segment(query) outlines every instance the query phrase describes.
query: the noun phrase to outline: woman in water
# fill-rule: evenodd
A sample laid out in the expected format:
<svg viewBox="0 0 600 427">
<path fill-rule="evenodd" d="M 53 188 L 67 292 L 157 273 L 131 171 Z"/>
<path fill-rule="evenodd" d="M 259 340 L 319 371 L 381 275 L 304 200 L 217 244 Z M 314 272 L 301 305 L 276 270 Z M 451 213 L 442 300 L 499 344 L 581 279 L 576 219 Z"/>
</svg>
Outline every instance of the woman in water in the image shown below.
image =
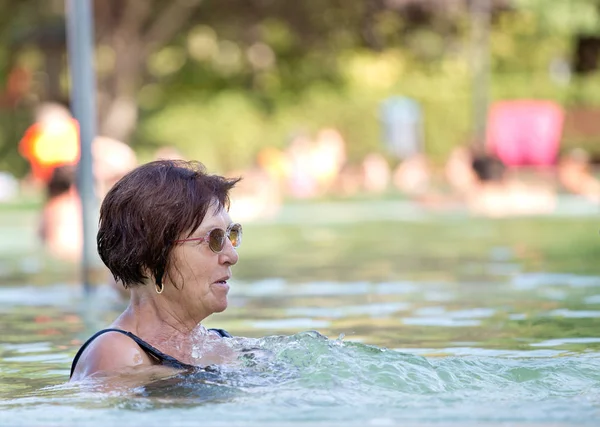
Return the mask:
<svg viewBox="0 0 600 427">
<path fill-rule="evenodd" d="M 230 191 L 239 180 L 207 174 L 201 163 L 175 160 L 160 160 L 140 166 L 126 175 L 111 188 L 102 203 L 97 241 L 99 255 L 118 283 L 130 290 L 130 305 L 108 328 L 98 332 L 85 343 L 74 358 L 71 370 L 71 381 L 108 376 L 154 374 L 166 369 L 166 373 L 232 361 L 237 357 L 224 340 L 230 334 L 220 329 L 207 329 L 200 323 L 212 314 L 226 310 L 231 268 L 238 260 L 236 249 L 241 244 L 242 228 L 238 223 L 233 223 L 228 213 Z"/>
</svg>

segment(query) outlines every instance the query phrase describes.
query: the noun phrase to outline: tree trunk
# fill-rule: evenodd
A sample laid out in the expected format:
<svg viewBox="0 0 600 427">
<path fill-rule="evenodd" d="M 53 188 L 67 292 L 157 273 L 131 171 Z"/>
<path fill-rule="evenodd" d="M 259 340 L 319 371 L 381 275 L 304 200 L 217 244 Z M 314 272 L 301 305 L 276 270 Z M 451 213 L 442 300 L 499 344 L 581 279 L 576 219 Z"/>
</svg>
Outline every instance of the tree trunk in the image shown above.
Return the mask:
<svg viewBox="0 0 600 427">
<path fill-rule="evenodd" d="M 112 48 L 115 56 L 115 69 L 111 75 L 99 81 L 99 133 L 127 142 L 133 133 L 137 124 L 138 112 L 136 95 L 144 83 L 149 78 L 146 65 L 148 55 L 168 44 L 178 32 L 185 31 L 186 24 L 197 7 L 201 4 L 201 0 L 171 0 L 159 11 L 157 6 L 162 3 L 149 0 L 97 0 L 96 9 L 98 26 L 101 30 L 100 40 Z"/>
</svg>

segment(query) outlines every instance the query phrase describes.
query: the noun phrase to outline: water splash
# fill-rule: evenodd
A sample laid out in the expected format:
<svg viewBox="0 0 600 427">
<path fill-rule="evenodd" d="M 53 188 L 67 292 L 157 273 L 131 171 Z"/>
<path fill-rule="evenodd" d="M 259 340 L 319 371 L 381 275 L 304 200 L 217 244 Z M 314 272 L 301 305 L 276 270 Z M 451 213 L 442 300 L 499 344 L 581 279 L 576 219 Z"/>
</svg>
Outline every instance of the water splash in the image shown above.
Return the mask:
<svg viewBox="0 0 600 427">
<path fill-rule="evenodd" d="M 138 425 L 164 425 L 165 420 L 175 416 L 182 425 L 200 420 L 205 424 L 227 424 L 262 425 L 273 422 L 334 422 L 346 425 L 365 425 L 375 423 L 397 423 L 401 421 L 477 423 L 482 422 L 566 422 L 583 425 L 594 419 L 600 399 L 600 355 L 596 353 L 580 353 L 549 357 L 505 357 L 473 355 L 428 357 L 343 340 L 343 335 L 333 340 L 313 331 L 298 334 L 224 340 L 239 355 L 237 363 L 183 373 L 120 393 L 95 393 L 80 390 L 70 385 L 45 389 L 28 397 L 0 403 L 2 410 L 18 410 L 25 425 L 33 420 L 42 419 L 59 404 L 70 407 L 68 420 L 71 424 L 95 426 L 91 414 L 101 414 L 106 422 L 135 418 Z"/>
<path fill-rule="evenodd" d="M 240 354 L 241 365 L 216 367 L 216 375 L 209 378 L 204 371 L 179 376 L 166 382 L 158 382 L 145 388 L 144 395 L 148 397 L 169 397 L 188 399 L 190 404 L 208 400 L 224 400 L 254 396 L 276 403 L 282 395 L 293 396 L 297 403 L 314 404 L 326 401 L 354 405 L 358 397 L 363 404 L 380 404 L 397 405 L 397 401 L 414 402 L 417 397 L 433 397 L 453 401 L 469 399 L 488 402 L 515 398 L 536 401 L 549 397 L 569 397 L 589 393 L 597 397 L 600 390 L 600 358 L 591 357 L 582 362 L 581 355 L 571 357 L 535 358 L 507 358 L 471 356 L 429 358 L 354 342 L 345 342 L 340 338 L 331 340 L 313 331 L 287 336 L 271 336 L 258 339 L 235 338 L 230 343 Z"/>
</svg>

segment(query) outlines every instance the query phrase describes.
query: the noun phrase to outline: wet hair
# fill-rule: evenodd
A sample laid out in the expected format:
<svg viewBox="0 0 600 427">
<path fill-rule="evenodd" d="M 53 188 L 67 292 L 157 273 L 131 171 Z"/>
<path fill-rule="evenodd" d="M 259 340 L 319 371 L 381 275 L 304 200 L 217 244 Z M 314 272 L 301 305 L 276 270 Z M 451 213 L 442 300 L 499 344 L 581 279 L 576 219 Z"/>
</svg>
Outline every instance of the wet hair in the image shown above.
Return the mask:
<svg viewBox="0 0 600 427">
<path fill-rule="evenodd" d="M 98 252 L 103 262 L 109 269 L 117 282 L 121 282 L 126 288 L 143 284 L 150 274 L 157 284 L 161 284 L 164 274 L 169 272 L 170 255 L 176 239 L 188 237 L 198 228 L 210 208 L 214 206 L 219 210 L 229 209 L 229 192 L 241 178 L 231 179 L 220 176 L 207 174 L 204 166 L 200 162 L 176 160 L 158 160 L 139 166 L 119 180 L 108 192 L 101 205 L 97 241 Z"/>
<path fill-rule="evenodd" d="M 76 167 L 71 165 L 57 166 L 52 172 L 50 179 L 47 184 L 46 191 L 47 198 L 50 199 L 57 197 L 69 191 L 76 181 Z"/>
<path fill-rule="evenodd" d="M 478 155 L 473 158 L 472 167 L 479 181 L 484 182 L 499 182 L 503 180 L 506 168 L 503 162 L 498 157 L 485 154 L 483 155 Z"/>
</svg>

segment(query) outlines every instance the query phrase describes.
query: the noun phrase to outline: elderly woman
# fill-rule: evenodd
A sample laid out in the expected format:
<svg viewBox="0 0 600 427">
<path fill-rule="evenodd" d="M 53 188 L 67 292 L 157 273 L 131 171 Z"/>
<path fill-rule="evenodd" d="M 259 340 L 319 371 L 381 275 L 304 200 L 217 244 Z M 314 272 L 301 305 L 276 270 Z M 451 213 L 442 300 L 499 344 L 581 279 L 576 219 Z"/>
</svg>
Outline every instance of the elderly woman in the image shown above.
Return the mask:
<svg viewBox="0 0 600 427">
<path fill-rule="evenodd" d="M 74 358 L 71 371 L 71 381 L 93 377 L 137 373 L 145 370 L 157 372 L 157 365 L 170 369 L 186 369 L 227 362 L 236 356 L 223 339 L 231 336 L 221 329 L 205 329 L 200 323 L 212 314 L 226 310 L 231 268 L 238 260 L 236 249 L 241 243 L 242 227 L 232 222 L 228 212 L 230 191 L 239 180 L 207 174 L 200 163 L 175 160 L 160 160 L 140 166 L 126 175 L 108 192 L 101 206 L 97 243 L 100 256 L 118 282 L 131 292 L 129 307 L 107 328 L 98 332 L 85 343 Z"/>
</svg>

